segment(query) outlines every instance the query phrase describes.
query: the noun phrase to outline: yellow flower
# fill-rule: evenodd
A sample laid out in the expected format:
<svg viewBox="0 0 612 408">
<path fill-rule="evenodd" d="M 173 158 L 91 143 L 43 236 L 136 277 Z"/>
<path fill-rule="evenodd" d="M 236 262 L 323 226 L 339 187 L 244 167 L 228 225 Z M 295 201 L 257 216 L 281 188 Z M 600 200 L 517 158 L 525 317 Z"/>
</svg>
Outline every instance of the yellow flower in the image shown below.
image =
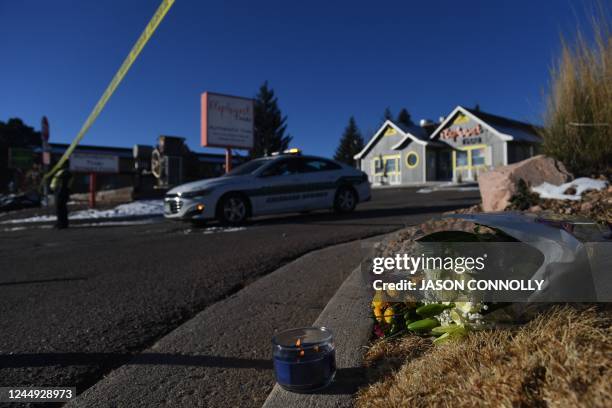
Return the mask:
<svg viewBox="0 0 612 408">
<path fill-rule="evenodd" d="M 394 315 L 394 311 L 393 307 L 389 307 L 385 310 L 384 315 L 385 322 L 389 324 L 392 323 Z"/>
<path fill-rule="evenodd" d="M 383 307 L 385 302 L 384 302 L 380 300 L 373 300 L 372 303 L 372 307 L 375 308 L 381 308 Z"/>
<path fill-rule="evenodd" d="M 387 304 L 388 303 L 382 300 L 383 296 L 383 292 L 381 291 L 376 291 L 372 301 L 372 307 L 374 308 L 379 307 L 377 308 L 383 309 Z"/>
<path fill-rule="evenodd" d="M 374 307 L 373 311 L 374 315 L 375 316 L 377 321 L 380 322 L 382 321 L 383 313 L 381 308 L 379 307 Z"/>
</svg>

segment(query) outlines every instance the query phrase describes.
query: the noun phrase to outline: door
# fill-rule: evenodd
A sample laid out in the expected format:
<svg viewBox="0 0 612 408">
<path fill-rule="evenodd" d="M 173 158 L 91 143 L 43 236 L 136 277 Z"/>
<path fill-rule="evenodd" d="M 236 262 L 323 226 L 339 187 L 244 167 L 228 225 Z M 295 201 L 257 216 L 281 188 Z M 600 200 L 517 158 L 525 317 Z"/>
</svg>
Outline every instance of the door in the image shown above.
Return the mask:
<svg viewBox="0 0 612 408">
<path fill-rule="evenodd" d="M 401 168 L 400 164 L 401 160 L 401 155 L 395 155 L 393 156 L 385 156 L 385 174 L 387 178 L 388 185 L 396 185 L 401 183 Z"/>
<path fill-rule="evenodd" d="M 491 155 L 489 146 L 483 145 L 475 145 L 473 146 L 460 148 L 453 151 L 453 178 L 455 182 L 476 181 L 478 173 L 487 169 L 490 165 Z"/>
<path fill-rule="evenodd" d="M 258 177 L 259 187 L 255 188 L 250 195 L 253 207 L 253 212 L 259 214 L 284 212 L 298 210 L 300 203 L 300 189 L 303 183 L 303 175 L 299 173 L 299 165 L 298 158 L 287 158 L 275 161 Z"/>
<path fill-rule="evenodd" d="M 452 165 L 452 156 L 450 150 L 436 150 L 437 161 L 436 174 L 436 179 L 442 181 L 447 181 L 452 179 L 453 170 Z"/>
<path fill-rule="evenodd" d="M 300 158 L 300 166 L 299 170 L 303 177 L 304 189 L 301 197 L 302 203 L 301 202 L 302 210 L 323 209 L 332 207 L 337 186 L 336 181 L 340 178 L 342 167 L 335 163 L 329 160 L 316 158 Z"/>
<path fill-rule="evenodd" d="M 400 155 L 381 155 L 373 159 L 372 164 L 373 184 L 380 185 L 395 185 L 401 183 L 401 176 Z"/>
</svg>

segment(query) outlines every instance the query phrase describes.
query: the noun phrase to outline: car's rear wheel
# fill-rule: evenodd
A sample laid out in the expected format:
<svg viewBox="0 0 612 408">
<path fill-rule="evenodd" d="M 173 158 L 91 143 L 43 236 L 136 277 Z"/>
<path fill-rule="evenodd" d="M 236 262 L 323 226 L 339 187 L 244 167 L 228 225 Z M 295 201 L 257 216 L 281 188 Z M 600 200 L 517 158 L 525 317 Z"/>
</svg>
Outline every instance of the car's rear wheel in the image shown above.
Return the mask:
<svg viewBox="0 0 612 408">
<path fill-rule="evenodd" d="M 224 224 L 235 225 L 243 223 L 248 216 L 248 209 L 249 209 L 247 200 L 239 194 L 231 194 L 222 198 L 219 208 L 218 215 L 219 220 Z"/>
<path fill-rule="evenodd" d="M 353 188 L 347 186 L 343 186 L 338 189 L 335 196 L 334 203 L 334 210 L 339 213 L 347 213 L 352 212 L 355 208 L 357 204 L 358 199 L 357 194 Z"/>
</svg>

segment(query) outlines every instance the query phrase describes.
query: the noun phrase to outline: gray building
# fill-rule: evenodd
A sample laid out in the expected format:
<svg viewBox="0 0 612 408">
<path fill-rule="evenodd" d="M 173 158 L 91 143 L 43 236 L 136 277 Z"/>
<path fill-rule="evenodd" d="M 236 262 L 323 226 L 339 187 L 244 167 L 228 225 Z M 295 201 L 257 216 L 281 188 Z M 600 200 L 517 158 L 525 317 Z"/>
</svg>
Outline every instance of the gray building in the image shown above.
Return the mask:
<svg viewBox="0 0 612 408">
<path fill-rule="evenodd" d="M 361 170 L 367 173 L 373 185 L 387 185 L 418 184 L 436 181 L 452 181 L 457 182 L 476 181 L 479 174 L 493 168 L 517 162 L 537 154 L 541 142 L 536 126 L 480 111 L 457 106 L 441 123 L 435 125 L 427 121 L 421 121 L 421 125 L 401 126 L 388 120 L 381 126 L 361 152 L 355 156 Z"/>
</svg>

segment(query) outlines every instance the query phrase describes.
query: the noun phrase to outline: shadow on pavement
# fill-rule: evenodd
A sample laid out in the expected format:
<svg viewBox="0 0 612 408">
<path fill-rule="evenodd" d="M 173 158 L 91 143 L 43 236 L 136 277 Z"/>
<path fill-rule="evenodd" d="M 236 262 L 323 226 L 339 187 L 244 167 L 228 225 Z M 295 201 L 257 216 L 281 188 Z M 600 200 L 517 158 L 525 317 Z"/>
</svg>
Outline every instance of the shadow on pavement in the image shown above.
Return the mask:
<svg viewBox="0 0 612 408">
<path fill-rule="evenodd" d="M 337 369 L 334 380 L 330 386 L 314 393 L 314 394 L 329 395 L 352 395 L 356 393 L 360 387 L 366 383 L 365 369 L 360 367 L 353 367 L 349 368 Z"/>
<path fill-rule="evenodd" d="M 128 365 L 154 365 L 208 367 L 243 369 L 272 370 L 273 366 L 272 361 L 267 359 L 251 359 L 201 355 L 190 355 L 155 353 L 132 354 L 126 353 L 34 353 L 25 354 L 0 355 L 0 367 L 4 369 L 17 368 L 27 368 L 53 366 L 92 366 L 106 364 L 110 361 L 122 361 Z M 358 367 L 338 369 L 333 383 L 325 389 L 315 392 L 316 394 L 333 395 L 354 394 L 365 381 L 365 369 Z"/>
<path fill-rule="evenodd" d="M 128 353 L 34 353 L 27 354 L 0 355 L 0 368 L 20 368 L 54 366 L 99 365 L 106 364 L 110 361 L 122 361 L 126 364 L 133 365 L 166 365 L 235 368 L 239 369 L 250 368 L 262 370 L 272 370 L 272 360 L 256 359 L 249 359 L 201 355 L 190 355 L 155 353 L 132 354 Z"/>
<path fill-rule="evenodd" d="M 56 278 L 52 279 L 34 280 L 23 281 L 5 282 L 0 282 L 0 287 L 4 286 L 23 285 L 31 284 L 52 283 L 60 282 L 79 281 L 83 281 L 89 279 L 86 277 L 74 277 L 72 278 Z"/>
</svg>

